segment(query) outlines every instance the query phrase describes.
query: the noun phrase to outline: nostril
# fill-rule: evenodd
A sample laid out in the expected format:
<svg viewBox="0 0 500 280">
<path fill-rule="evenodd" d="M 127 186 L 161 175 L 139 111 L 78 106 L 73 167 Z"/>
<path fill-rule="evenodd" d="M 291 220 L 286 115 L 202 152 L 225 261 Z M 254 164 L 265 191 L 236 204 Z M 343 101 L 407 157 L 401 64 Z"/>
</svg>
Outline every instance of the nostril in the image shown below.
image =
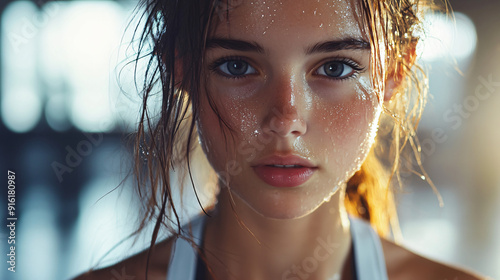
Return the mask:
<svg viewBox="0 0 500 280">
<path fill-rule="evenodd" d="M 302 102 L 297 102 L 295 94 L 293 94 L 291 90 L 282 90 L 277 92 L 282 94 L 274 94 L 270 95 L 269 104 L 271 105 L 263 121 L 263 131 L 269 132 L 277 135 L 281 137 L 297 137 L 305 133 L 307 129 L 306 125 L 305 116 L 302 114 L 308 114 L 307 109 L 303 106 Z"/>
<path fill-rule="evenodd" d="M 296 137 L 304 134 L 307 130 L 307 126 L 304 120 L 297 115 L 291 116 L 293 115 L 288 115 L 284 118 L 279 118 L 275 117 L 271 118 L 265 131 L 267 130 L 272 133 L 275 133 L 283 137 L 291 136 L 292 135 Z"/>
</svg>

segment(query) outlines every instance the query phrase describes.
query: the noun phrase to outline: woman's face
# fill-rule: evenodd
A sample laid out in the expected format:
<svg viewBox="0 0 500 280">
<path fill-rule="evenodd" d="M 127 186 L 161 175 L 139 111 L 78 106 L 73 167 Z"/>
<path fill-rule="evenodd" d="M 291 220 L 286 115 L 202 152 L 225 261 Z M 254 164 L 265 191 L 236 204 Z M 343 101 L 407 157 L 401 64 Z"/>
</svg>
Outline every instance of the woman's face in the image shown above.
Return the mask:
<svg viewBox="0 0 500 280">
<path fill-rule="evenodd" d="M 208 39 L 203 68 L 207 91 L 201 93 L 198 129 L 202 146 L 212 166 L 235 195 L 264 217 L 283 219 L 296 218 L 311 213 L 341 188 L 360 167 L 374 141 L 383 98 L 378 97 L 370 81 L 370 48 L 366 35 L 361 32 L 354 14 L 354 5 L 346 1 L 269 1 L 257 1 L 230 0 L 218 8 L 214 18 L 215 29 Z M 209 102 L 208 94 L 222 119 L 221 123 Z M 225 128 L 224 121 L 232 130 Z"/>
</svg>

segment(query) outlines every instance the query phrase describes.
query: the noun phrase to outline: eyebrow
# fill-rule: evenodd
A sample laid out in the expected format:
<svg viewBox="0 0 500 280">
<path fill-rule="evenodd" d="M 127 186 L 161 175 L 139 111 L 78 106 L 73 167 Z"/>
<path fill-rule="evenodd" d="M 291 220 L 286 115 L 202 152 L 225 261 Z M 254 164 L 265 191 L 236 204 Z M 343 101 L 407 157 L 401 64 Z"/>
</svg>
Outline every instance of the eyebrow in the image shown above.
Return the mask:
<svg viewBox="0 0 500 280">
<path fill-rule="evenodd" d="M 350 49 L 359 50 L 371 50 L 370 44 L 366 41 L 361 39 L 351 38 L 346 38 L 346 39 L 327 41 L 316 44 L 306 49 L 306 54 L 320 53 L 329 52 L 333 52 L 337 51 Z"/>
<path fill-rule="evenodd" d="M 359 50 L 370 50 L 370 44 L 366 41 L 361 39 L 353 38 L 345 38 L 345 39 L 326 41 L 318 43 L 312 46 L 305 49 L 305 54 L 321 53 L 332 52 L 350 49 Z M 247 51 L 261 53 L 265 52 L 264 48 L 256 42 L 250 42 L 242 40 L 234 39 L 229 39 L 217 37 L 213 37 L 208 39 L 206 45 L 206 50 L 217 48 L 222 48 L 230 50 Z"/>
<path fill-rule="evenodd" d="M 260 53 L 264 53 L 264 48 L 256 42 L 249 42 L 241 40 L 232 39 L 228 39 L 215 37 L 216 38 L 211 38 L 207 40 L 206 46 L 206 50 L 217 48 L 222 48 L 230 50 L 244 51 L 248 51 Z"/>
</svg>

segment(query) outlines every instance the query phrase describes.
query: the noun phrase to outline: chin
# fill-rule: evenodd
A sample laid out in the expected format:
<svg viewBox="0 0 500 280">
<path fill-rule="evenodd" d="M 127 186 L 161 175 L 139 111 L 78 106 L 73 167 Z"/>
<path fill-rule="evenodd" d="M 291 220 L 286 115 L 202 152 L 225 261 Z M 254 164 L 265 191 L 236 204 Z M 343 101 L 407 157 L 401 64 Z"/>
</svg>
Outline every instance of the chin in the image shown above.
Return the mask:
<svg viewBox="0 0 500 280">
<path fill-rule="evenodd" d="M 285 195 L 282 194 L 278 195 L 269 195 L 266 199 L 256 198 L 251 201 L 242 197 L 242 196 L 236 193 L 237 196 L 251 209 L 258 214 L 265 218 L 279 220 L 299 219 L 312 213 L 322 205 L 326 200 L 323 198 L 329 195 L 322 196 L 321 198 L 313 199 L 309 195 L 307 200 L 303 200 L 304 196 L 297 198 L 297 194 Z"/>
</svg>

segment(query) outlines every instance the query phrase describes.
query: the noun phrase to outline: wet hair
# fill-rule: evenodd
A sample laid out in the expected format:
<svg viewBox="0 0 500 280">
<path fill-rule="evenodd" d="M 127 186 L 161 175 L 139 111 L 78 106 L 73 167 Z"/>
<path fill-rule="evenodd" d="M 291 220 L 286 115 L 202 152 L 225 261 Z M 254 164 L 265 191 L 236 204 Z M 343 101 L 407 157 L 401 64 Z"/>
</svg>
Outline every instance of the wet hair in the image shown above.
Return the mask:
<svg viewBox="0 0 500 280">
<path fill-rule="evenodd" d="M 191 180 L 192 155 L 199 150 L 196 127 L 203 78 L 202 69 L 206 41 L 213 29 L 212 19 L 225 7 L 219 0 L 142 0 L 139 7 L 144 10 L 141 26 L 137 28 L 138 48 L 136 60 L 147 60 L 147 67 L 142 87 L 142 107 L 134 147 L 135 166 L 134 171 L 139 199 L 143 202 L 143 214 L 137 233 L 151 222 L 155 224 L 150 244 L 152 248 L 163 226 L 176 235 L 180 236 L 179 210 L 173 199 L 174 188 L 180 188 L 181 193 L 186 182 L 174 182 L 171 171 L 183 170 Z M 401 183 L 400 169 L 404 158 L 403 151 L 414 151 L 410 154 L 417 159 L 418 174 L 426 175 L 420 164 L 419 147 L 415 132 L 426 100 L 427 88 L 426 78 L 421 68 L 415 65 L 415 50 L 419 37 L 423 12 L 436 8 L 435 4 L 427 1 L 411 0 L 358 0 L 355 11 L 360 25 L 369 35 L 371 50 L 370 66 L 373 82 L 379 92 L 384 91 L 384 82 L 389 78 L 396 80 L 399 84 L 389 102 L 385 102 L 376 141 L 362 166 L 347 183 L 345 205 L 349 214 L 367 219 L 382 237 L 392 233 L 397 236 L 398 225 L 394 197 L 394 181 Z M 158 115 L 150 108 L 148 100 L 161 95 L 161 110 Z M 221 126 L 227 126 L 212 102 L 212 108 L 219 117 Z M 229 13 L 228 9 L 221 11 Z"/>
</svg>

